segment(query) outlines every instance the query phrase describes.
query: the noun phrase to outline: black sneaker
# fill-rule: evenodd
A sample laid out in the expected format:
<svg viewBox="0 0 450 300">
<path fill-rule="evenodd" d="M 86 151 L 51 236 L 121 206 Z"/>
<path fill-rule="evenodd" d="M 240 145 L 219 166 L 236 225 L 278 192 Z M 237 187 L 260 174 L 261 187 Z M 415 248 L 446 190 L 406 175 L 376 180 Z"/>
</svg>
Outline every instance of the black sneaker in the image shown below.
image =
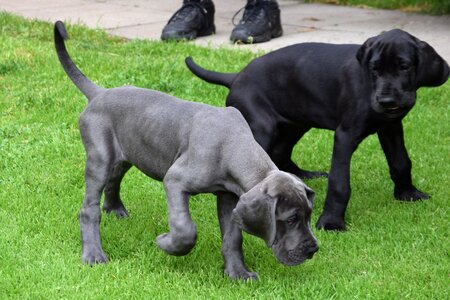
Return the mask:
<svg viewBox="0 0 450 300">
<path fill-rule="evenodd" d="M 210 0 L 184 0 L 181 8 L 174 13 L 162 31 L 161 39 L 164 40 L 177 40 L 176 41 L 184 39 L 190 40 L 194 39 L 198 36 L 205 36 L 215 33 L 214 16 L 215 10 L 213 2 Z"/>
<path fill-rule="evenodd" d="M 271 38 L 275 38 L 281 36 L 283 32 L 282 30 L 280 18 L 280 10 L 276 1 L 251 0 L 247 2 L 242 19 L 240 21 L 233 30 L 229 39 L 233 42 L 250 43 L 257 43 L 269 41 Z M 234 15 L 236 16 L 240 11 L 239 11 Z"/>
</svg>

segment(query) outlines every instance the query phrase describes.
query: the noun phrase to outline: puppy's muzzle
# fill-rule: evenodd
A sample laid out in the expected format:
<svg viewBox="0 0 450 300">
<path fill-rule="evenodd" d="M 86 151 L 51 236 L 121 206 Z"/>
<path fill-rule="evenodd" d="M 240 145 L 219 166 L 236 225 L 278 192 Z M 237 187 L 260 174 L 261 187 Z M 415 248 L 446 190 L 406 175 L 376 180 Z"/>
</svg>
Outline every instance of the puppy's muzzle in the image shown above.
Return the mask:
<svg viewBox="0 0 450 300">
<path fill-rule="evenodd" d="M 378 96 L 377 99 L 378 104 L 388 112 L 393 111 L 400 109 L 400 107 L 395 99 L 391 96 Z"/>
<path fill-rule="evenodd" d="M 301 247 L 296 248 L 292 250 L 288 251 L 287 263 L 285 264 L 290 265 L 297 265 L 303 262 L 308 259 L 311 259 L 318 250 L 319 249 L 316 243 L 313 244 L 305 248 Z"/>
<path fill-rule="evenodd" d="M 285 265 L 290 266 L 294 266 L 302 263 L 308 259 L 311 259 L 314 255 L 319 249 L 318 245 L 315 241 L 311 241 L 304 244 L 302 244 L 295 248 L 287 251 L 285 255 L 279 256 L 277 256 L 278 260 Z"/>
</svg>

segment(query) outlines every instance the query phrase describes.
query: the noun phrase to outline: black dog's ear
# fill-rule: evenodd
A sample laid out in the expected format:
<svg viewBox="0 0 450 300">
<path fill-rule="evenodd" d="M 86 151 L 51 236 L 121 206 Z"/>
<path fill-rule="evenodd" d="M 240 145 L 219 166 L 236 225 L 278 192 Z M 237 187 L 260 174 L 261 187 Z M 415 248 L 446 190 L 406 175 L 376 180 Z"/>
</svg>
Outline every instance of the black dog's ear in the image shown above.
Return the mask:
<svg viewBox="0 0 450 300">
<path fill-rule="evenodd" d="M 357 53 L 356 57 L 359 63 L 362 64 L 362 61 L 364 57 L 367 47 L 366 43 L 363 43 L 365 44 L 361 45 L 357 52 Z"/>
<path fill-rule="evenodd" d="M 268 247 L 272 246 L 275 239 L 276 231 L 276 217 L 275 215 L 277 200 L 261 190 L 258 186 L 241 196 L 232 214 L 232 220 L 237 223 L 240 228 L 248 233 L 261 238 L 265 241 Z"/>
<path fill-rule="evenodd" d="M 371 48 L 374 42 L 374 38 L 370 38 L 364 42 L 360 47 L 357 52 L 356 57 L 358 61 L 361 65 L 364 65 L 366 61 L 370 58 L 371 54 L 372 53 Z"/>
<path fill-rule="evenodd" d="M 446 82 L 449 77 L 450 73 L 450 69 L 447 63 L 429 44 L 423 41 L 417 41 L 418 51 L 418 64 L 416 74 L 416 87 L 428 86 L 428 87 L 441 85 Z"/>
</svg>

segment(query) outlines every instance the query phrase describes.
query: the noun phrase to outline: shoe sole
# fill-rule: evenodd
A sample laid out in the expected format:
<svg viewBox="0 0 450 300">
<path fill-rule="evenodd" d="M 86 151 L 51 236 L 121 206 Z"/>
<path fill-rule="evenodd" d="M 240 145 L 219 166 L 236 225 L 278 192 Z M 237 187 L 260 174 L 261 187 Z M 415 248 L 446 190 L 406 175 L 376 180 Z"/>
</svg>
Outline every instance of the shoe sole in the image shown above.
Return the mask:
<svg viewBox="0 0 450 300">
<path fill-rule="evenodd" d="M 232 32 L 232 36 L 231 34 L 230 39 L 233 43 L 243 43 L 247 44 L 260 43 L 269 41 L 273 38 L 276 38 L 282 36 L 283 32 L 282 28 L 281 28 L 268 32 L 258 36 L 249 36 L 242 33 L 237 32 L 239 33 Z"/>
<path fill-rule="evenodd" d="M 213 25 L 208 28 L 204 30 L 200 31 L 194 31 L 183 33 L 176 32 L 168 33 L 162 33 L 161 38 L 164 41 L 174 41 L 189 40 L 193 40 L 199 37 L 211 35 L 215 33 L 215 26 Z"/>
<path fill-rule="evenodd" d="M 213 25 L 206 29 L 207 30 L 199 31 L 197 32 L 197 36 L 199 37 L 204 36 L 208 36 L 214 34 L 215 34 L 215 26 L 213 23 Z"/>
</svg>

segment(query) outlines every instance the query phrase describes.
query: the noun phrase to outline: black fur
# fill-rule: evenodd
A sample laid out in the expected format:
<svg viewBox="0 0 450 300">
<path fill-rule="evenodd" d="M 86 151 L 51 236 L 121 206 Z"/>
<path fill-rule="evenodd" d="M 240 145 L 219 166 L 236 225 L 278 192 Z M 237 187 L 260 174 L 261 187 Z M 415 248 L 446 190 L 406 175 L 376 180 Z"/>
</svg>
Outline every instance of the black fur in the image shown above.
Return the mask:
<svg viewBox="0 0 450 300">
<path fill-rule="evenodd" d="M 417 89 L 423 86 L 438 86 L 446 82 L 450 72 L 448 64 L 428 44 L 401 30 L 395 29 L 368 39 L 363 45 L 349 44 L 341 45 L 318 43 L 303 43 L 283 48 L 253 60 L 241 72 L 233 74 L 222 74 L 205 70 L 194 63 L 191 58 L 185 59 L 189 69 L 200 78 L 212 83 L 221 84 L 230 88 L 226 105 L 238 108 L 249 123 L 255 138 L 268 153 L 280 169 L 293 173 L 303 178 L 309 178 L 326 175 L 326 173 L 302 170 L 291 161 L 292 149 L 299 139 L 311 128 L 321 128 L 335 131 L 334 146 L 326 200 L 323 213 L 315 226 L 329 230 L 345 230 L 344 214 L 350 197 L 350 163 L 352 155 L 362 140 L 371 134 L 377 134 L 387 159 L 391 177 L 395 185 L 394 194 L 397 199 L 404 200 L 427 199 L 428 195 L 417 190 L 411 180 L 411 163 L 404 144 L 402 119 L 415 104 Z"/>
</svg>

